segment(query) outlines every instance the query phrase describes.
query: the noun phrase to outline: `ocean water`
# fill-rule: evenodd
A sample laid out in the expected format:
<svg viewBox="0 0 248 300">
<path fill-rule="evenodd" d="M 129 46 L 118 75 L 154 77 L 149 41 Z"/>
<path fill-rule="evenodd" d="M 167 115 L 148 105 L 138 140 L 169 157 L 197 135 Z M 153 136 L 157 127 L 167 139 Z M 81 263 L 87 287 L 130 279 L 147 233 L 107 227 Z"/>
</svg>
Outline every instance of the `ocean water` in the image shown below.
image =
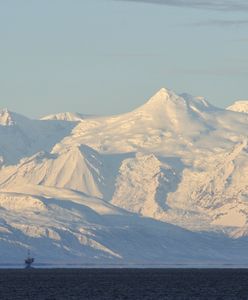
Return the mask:
<svg viewBox="0 0 248 300">
<path fill-rule="evenodd" d="M 244 269 L 35 269 L 31 270 L 0 270 L 0 300 L 8 299 L 13 300 L 25 299 L 26 300 L 53 299 L 66 300 L 80 299 L 84 300 L 89 299 L 104 299 L 108 300 L 115 299 L 149 300 L 154 299 L 171 299 L 175 300 L 190 299 L 204 299 L 208 300 L 215 299 L 221 300 L 236 299 L 248 299 L 248 270 Z"/>
</svg>

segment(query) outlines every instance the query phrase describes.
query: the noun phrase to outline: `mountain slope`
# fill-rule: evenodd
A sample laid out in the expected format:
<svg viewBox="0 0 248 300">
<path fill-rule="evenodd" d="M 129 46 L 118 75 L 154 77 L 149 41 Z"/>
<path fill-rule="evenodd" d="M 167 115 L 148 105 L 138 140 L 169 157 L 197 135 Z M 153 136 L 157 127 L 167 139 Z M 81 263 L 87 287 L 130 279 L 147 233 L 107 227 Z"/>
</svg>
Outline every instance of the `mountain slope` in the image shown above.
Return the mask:
<svg viewBox="0 0 248 300">
<path fill-rule="evenodd" d="M 137 153 L 136 157 L 127 159 L 122 162 L 116 184 L 116 189 L 111 202 L 116 205 L 130 211 L 139 213 L 146 216 L 155 217 L 160 211 L 168 209 L 165 200 L 169 192 L 172 192 L 177 184 L 178 180 L 176 173 L 173 169 L 166 164 L 161 162 L 153 155 L 148 155 Z"/>
<path fill-rule="evenodd" d="M 56 187 L 67 188 L 79 191 L 92 196 L 100 197 L 100 192 L 97 185 L 101 180 L 99 171 L 100 163 L 92 153 L 94 152 L 85 154 L 83 147 L 75 147 L 77 146 L 64 150 L 63 153 L 52 153 L 50 154 L 41 152 L 32 157 L 27 159 L 23 159 L 17 167 L 13 166 L 7 167 L 0 173 L 0 188 L 10 188 L 14 186 L 19 186 L 27 184 L 32 184 Z M 94 160 L 97 166 L 93 166 L 90 160 Z"/>
<path fill-rule="evenodd" d="M 65 198 L 59 199 L 38 196 L 34 197 L 17 194 L 6 193 L 1 195 L 0 213 L 1 224 L 0 228 L 1 236 L 0 242 L 1 250 L 1 262 L 8 263 L 20 263 L 25 255 L 27 249 L 30 248 L 38 263 L 63 264 L 73 264 L 77 265 L 93 263 L 99 265 L 122 264 L 137 265 L 142 264 L 147 266 L 161 264 L 221 264 L 231 258 L 234 263 L 247 262 L 246 254 L 247 246 L 243 247 L 239 258 L 234 250 L 237 244 L 226 238 L 219 238 L 214 235 L 203 236 L 197 233 L 193 233 L 168 224 L 150 219 L 141 218 L 137 215 L 129 214 L 115 208 L 110 208 L 103 214 L 104 209 L 92 210 L 91 202 L 103 207 L 105 202 L 95 199 L 86 199 L 82 196 L 78 203 Z M 6 206 L 13 201 L 26 204 L 22 211 L 20 207 Z M 243 246 L 241 240 L 239 246 Z M 7 222 L 2 220 L 7 218 Z"/>
</svg>

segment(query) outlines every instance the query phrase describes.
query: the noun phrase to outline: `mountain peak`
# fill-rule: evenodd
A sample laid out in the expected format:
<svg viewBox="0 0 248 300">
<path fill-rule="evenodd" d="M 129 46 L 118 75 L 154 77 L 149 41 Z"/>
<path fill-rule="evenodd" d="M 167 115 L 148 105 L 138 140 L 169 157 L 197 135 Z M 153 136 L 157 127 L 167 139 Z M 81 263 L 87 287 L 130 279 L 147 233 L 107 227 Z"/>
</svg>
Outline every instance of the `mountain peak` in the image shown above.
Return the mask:
<svg viewBox="0 0 248 300">
<path fill-rule="evenodd" d="M 155 95 L 151 97 L 149 101 L 146 103 L 149 104 L 162 103 L 163 101 L 163 103 L 167 100 L 175 95 L 175 93 L 170 90 L 165 88 L 161 88 Z"/>
<path fill-rule="evenodd" d="M 162 88 L 154 95 L 157 96 L 166 96 L 170 94 L 172 92 L 168 89 L 163 87 L 164 88 Z"/>
<path fill-rule="evenodd" d="M 185 112 L 190 110 L 199 111 L 207 111 L 212 110 L 216 108 L 207 102 L 204 97 L 199 96 L 195 97 L 189 94 L 184 93 L 182 94 L 177 94 L 173 91 L 165 88 L 162 88 L 153 96 L 142 106 L 137 110 L 141 111 L 146 112 L 150 114 L 155 113 L 161 114 L 162 111 L 166 111 L 170 114 L 174 114 L 176 112 Z M 247 103 L 247 112 L 248 110 L 248 101 Z"/>
<path fill-rule="evenodd" d="M 168 89 L 164 88 L 162 88 L 147 101 L 144 105 L 139 108 L 138 107 L 138 111 L 145 111 L 149 113 L 158 112 L 169 105 L 169 103 L 176 102 L 181 102 L 183 101 L 178 101 L 178 97 L 179 99 L 184 101 L 184 99 L 177 95 L 172 91 Z"/>
<path fill-rule="evenodd" d="M 229 110 L 233 111 L 238 112 L 248 113 L 248 100 L 238 100 L 240 101 L 235 101 L 231 106 L 227 107 L 227 110 Z"/>
<path fill-rule="evenodd" d="M 80 122 L 80 121 L 94 117 L 93 115 L 81 114 L 82 113 L 72 112 L 61 112 L 63 113 L 59 113 L 47 115 L 40 118 L 40 120 L 45 121 L 61 121 L 76 122 Z"/>
<path fill-rule="evenodd" d="M 79 113 L 67 112 L 63 112 L 61 113 L 53 114 L 42 117 L 40 120 L 49 120 L 64 121 L 77 122 L 83 120 L 86 116 L 83 115 Z"/>
<path fill-rule="evenodd" d="M 5 126 L 11 126 L 15 124 L 14 117 L 13 119 L 13 114 L 6 108 L 4 108 L 0 110 L 0 125 Z"/>
<path fill-rule="evenodd" d="M 0 126 L 11 126 L 18 125 L 25 122 L 30 119 L 26 117 L 17 113 L 11 111 L 7 108 L 2 108 L 4 109 L 0 109 Z"/>
</svg>

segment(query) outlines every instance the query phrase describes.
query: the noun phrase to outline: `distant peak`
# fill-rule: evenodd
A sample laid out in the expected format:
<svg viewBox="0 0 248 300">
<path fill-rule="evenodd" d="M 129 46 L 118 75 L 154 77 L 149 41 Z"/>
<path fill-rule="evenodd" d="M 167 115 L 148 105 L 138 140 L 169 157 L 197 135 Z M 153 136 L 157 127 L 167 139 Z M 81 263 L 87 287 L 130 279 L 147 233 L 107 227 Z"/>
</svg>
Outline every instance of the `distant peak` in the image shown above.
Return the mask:
<svg viewBox="0 0 248 300">
<path fill-rule="evenodd" d="M 164 106 L 164 108 L 170 104 L 168 103 L 172 103 L 176 104 L 180 102 L 184 103 L 184 99 L 183 98 L 179 96 L 171 90 L 164 88 L 162 88 L 157 92 L 142 106 L 137 110 L 146 111 L 150 113 L 155 110 L 156 111 L 160 111 Z"/>
<path fill-rule="evenodd" d="M 248 113 L 248 100 L 238 100 L 240 101 L 235 101 L 231 106 L 227 107 L 227 110 L 238 112 Z"/>
<path fill-rule="evenodd" d="M 161 88 L 155 95 L 165 96 L 170 94 L 171 91 L 170 90 L 165 88 Z"/>
<path fill-rule="evenodd" d="M 80 113 L 67 112 L 63 112 L 61 113 L 53 114 L 42 117 L 40 120 L 49 120 L 64 121 L 75 122 L 82 121 L 82 120 L 87 118 L 90 116 L 80 114 Z"/>
<path fill-rule="evenodd" d="M 145 105 L 153 106 L 160 105 L 163 103 L 164 103 L 169 99 L 174 97 L 177 96 L 174 92 L 170 90 L 165 88 L 161 88 L 158 92 L 156 92 L 154 96 L 151 97 Z"/>
<path fill-rule="evenodd" d="M 0 110 L 0 125 L 5 126 L 11 126 L 15 124 L 12 114 L 7 108 L 4 108 Z"/>
<path fill-rule="evenodd" d="M 73 121 L 78 120 L 78 117 L 76 113 L 67 112 L 63 112 L 61 113 L 53 114 L 46 116 L 42 117 L 41 120 L 52 120 L 69 121 Z"/>
<path fill-rule="evenodd" d="M 165 98 L 171 96 L 173 93 L 174 95 L 174 92 L 170 90 L 165 88 L 161 88 L 158 92 L 156 92 L 154 96 L 151 98 L 156 98 L 160 97 L 161 98 Z"/>
<path fill-rule="evenodd" d="M 0 109 L 0 126 L 11 126 L 18 125 L 21 123 L 22 123 L 29 119 L 27 118 L 26 117 L 11 111 L 7 108 L 2 108 L 4 109 Z"/>
<path fill-rule="evenodd" d="M 192 119 L 192 115 L 202 116 L 203 113 L 212 111 L 217 109 L 210 104 L 202 97 L 195 97 L 191 95 L 187 94 L 182 94 L 180 95 L 171 90 L 164 88 L 162 88 L 153 96 L 142 106 L 133 111 L 140 116 L 139 117 L 149 118 L 155 120 L 161 120 L 162 124 L 169 122 L 172 127 L 177 129 L 182 122 L 182 119 Z"/>
</svg>

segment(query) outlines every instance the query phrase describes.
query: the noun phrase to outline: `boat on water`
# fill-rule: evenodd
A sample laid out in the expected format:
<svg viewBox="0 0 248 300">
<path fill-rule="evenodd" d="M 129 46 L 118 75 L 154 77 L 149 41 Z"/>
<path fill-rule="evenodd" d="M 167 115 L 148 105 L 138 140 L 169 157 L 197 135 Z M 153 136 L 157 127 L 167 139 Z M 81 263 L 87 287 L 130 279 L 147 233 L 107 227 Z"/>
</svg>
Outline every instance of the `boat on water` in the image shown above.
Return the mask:
<svg viewBox="0 0 248 300">
<path fill-rule="evenodd" d="M 32 264 L 33 265 L 35 259 L 32 257 L 31 258 L 30 250 L 28 250 L 28 254 L 27 257 L 24 262 L 25 262 L 25 269 L 31 269 L 33 268 Z"/>
</svg>

